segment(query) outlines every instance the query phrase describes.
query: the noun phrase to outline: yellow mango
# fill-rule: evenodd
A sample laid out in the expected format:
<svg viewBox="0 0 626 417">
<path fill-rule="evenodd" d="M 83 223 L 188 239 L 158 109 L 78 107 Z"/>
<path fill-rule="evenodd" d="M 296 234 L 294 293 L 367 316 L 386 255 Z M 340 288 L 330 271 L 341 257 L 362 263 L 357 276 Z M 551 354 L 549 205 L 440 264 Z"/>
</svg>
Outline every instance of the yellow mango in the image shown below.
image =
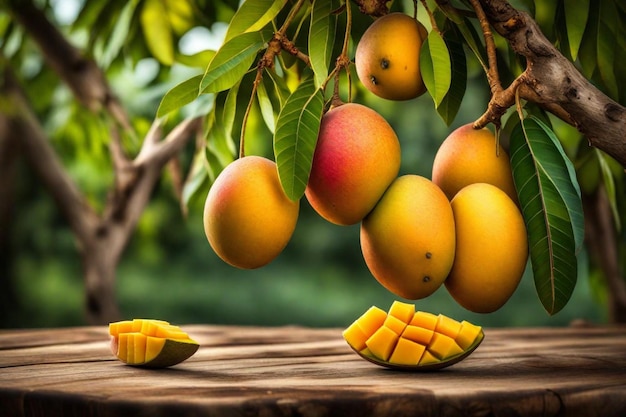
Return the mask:
<svg viewBox="0 0 626 417">
<path fill-rule="evenodd" d="M 451 357 L 463 352 L 461 348 L 456 344 L 455 340 L 450 337 L 440 333 L 435 332 L 428 348 L 430 352 L 441 360 L 444 360 Z"/>
<path fill-rule="evenodd" d="M 395 333 L 398 335 L 402 334 L 407 324 L 403 321 L 394 316 L 388 315 L 385 320 L 383 325 L 390 329 Z"/>
<path fill-rule="evenodd" d="M 354 321 L 348 328 L 343 331 L 343 337 L 354 350 L 360 351 L 366 348 L 366 340 L 372 335 L 368 335 L 362 330 L 357 321 Z"/>
<path fill-rule="evenodd" d="M 393 350 L 400 336 L 386 326 L 382 326 L 366 341 L 366 345 L 374 356 L 385 361 L 387 361 Z"/>
<path fill-rule="evenodd" d="M 482 332 L 482 328 L 464 320 L 461 323 L 461 327 L 459 332 L 455 339 L 458 345 L 464 350 L 468 349 L 480 335 Z"/>
<path fill-rule="evenodd" d="M 393 364 L 406 365 L 416 365 L 419 363 L 420 359 L 426 348 L 422 345 L 410 340 L 404 338 L 400 338 L 397 343 L 388 361 Z"/>
<path fill-rule="evenodd" d="M 455 320 L 444 315 L 440 314 L 438 317 L 436 328 L 435 327 L 436 332 L 446 335 L 455 340 L 458 334 L 461 328 L 461 323 Z"/>
<path fill-rule="evenodd" d="M 395 300 L 392 304 L 389 310 L 388 314 L 397 318 L 408 324 L 412 319 L 415 313 L 415 308 L 414 304 L 405 303 Z"/>
<path fill-rule="evenodd" d="M 131 321 L 122 321 L 109 324 L 109 332 L 112 338 L 111 349 L 114 355 L 123 362 L 130 365 L 149 367 L 165 367 L 174 365 L 187 359 L 197 351 L 199 345 L 177 326 L 171 325 L 167 321 L 146 319 L 135 319 Z"/>
<path fill-rule="evenodd" d="M 423 366 L 424 365 L 434 365 L 440 363 L 440 359 L 435 356 L 427 350 L 423 353 L 423 354 L 420 360 L 419 365 Z"/>
<path fill-rule="evenodd" d="M 402 338 L 408 339 L 415 342 L 425 346 L 429 344 L 432 338 L 434 331 L 430 329 L 425 329 L 425 328 L 413 325 L 407 325 L 402 334 Z"/>
<path fill-rule="evenodd" d="M 419 311 L 415 313 L 413 318 L 409 324 L 420 327 L 428 329 L 433 330 L 435 329 L 438 321 L 438 316 L 434 314 L 427 312 Z"/>
<path fill-rule="evenodd" d="M 358 324 L 363 331 L 368 337 L 372 335 L 380 326 L 382 326 L 388 314 L 383 310 L 375 306 L 372 306 L 357 320 Z"/>
</svg>

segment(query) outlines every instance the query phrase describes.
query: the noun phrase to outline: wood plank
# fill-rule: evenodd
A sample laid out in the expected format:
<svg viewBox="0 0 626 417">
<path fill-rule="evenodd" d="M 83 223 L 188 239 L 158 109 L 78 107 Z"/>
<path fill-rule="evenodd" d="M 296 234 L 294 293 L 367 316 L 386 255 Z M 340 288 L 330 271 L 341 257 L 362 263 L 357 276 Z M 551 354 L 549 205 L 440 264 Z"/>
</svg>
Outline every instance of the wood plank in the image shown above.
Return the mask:
<svg viewBox="0 0 626 417">
<path fill-rule="evenodd" d="M 199 351 L 186 362 L 168 369 L 150 370 L 127 366 L 113 358 L 109 350 L 107 329 L 98 327 L 18 331 L 0 331 L 0 408 L 2 416 L 91 416 L 149 415 L 204 416 L 323 416 L 328 415 L 357 416 L 417 416 L 490 415 L 557 416 L 573 415 L 596 416 L 626 416 L 626 327 L 583 328 L 487 329 L 485 341 L 468 359 L 452 367 L 429 373 L 400 372 L 378 367 L 355 355 L 341 337 L 341 329 L 313 329 L 297 327 L 276 328 L 190 325 L 183 328 L 202 345 Z"/>
</svg>

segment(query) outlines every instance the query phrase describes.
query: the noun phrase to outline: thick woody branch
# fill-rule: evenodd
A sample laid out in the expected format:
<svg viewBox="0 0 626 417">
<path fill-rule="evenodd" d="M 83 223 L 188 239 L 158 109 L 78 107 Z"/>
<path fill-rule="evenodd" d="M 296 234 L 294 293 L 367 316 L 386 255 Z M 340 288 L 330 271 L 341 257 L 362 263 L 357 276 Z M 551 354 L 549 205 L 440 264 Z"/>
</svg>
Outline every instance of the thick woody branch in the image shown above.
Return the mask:
<svg viewBox="0 0 626 417">
<path fill-rule="evenodd" d="M 108 111 L 117 122 L 126 129 L 130 129 L 130 122 L 122 106 L 109 86 L 104 75 L 93 60 L 84 56 L 81 51 L 68 42 L 61 32 L 51 23 L 42 11 L 33 4 L 31 0 L 11 0 L 9 10 L 12 15 L 22 26 L 40 48 L 48 64 L 64 81 L 70 88 L 78 100 L 86 107 L 94 112 L 104 108 Z"/>
<path fill-rule="evenodd" d="M 505 0 L 479 0 L 489 22 L 499 34 L 505 38 L 516 53 L 526 58 L 527 67 L 518 86 L 520 97 L 536 103 L 576 127 L 589 140 L 590 144 L 604 151 L 626 166 L 626 109 L 596 88 L 578 71 L 574 65 L 557 50 L 541 31 L 536 22 L 529 15 L 514 8 Z M 512 103 L 515 93 L 514 89 L 507 89 L 492 99 L 489 110 L 474 126 L 480 127 L 504 114 L 498 106 L 505 108 L 507 103 Z"/>
<path fill-rule="evenodd" d="M 87 240 L 97 221 L 97 217 L 84 198 L 76 184 L 67 173 L 35 116 L 32 112 L 18 83 L 11 71 L 7 67 L 4 71 L 0 92 L 11 103 L 12 109 L 11 113 L 0 112 L 0 117 L 9 123 L 13 130 L 12 134 L 20 139 L 19 143 L 30 164 L 36 172 L 51 194 L 61 211 L 68 220 L 73 231 L 81 241 Z"/>
</svg>

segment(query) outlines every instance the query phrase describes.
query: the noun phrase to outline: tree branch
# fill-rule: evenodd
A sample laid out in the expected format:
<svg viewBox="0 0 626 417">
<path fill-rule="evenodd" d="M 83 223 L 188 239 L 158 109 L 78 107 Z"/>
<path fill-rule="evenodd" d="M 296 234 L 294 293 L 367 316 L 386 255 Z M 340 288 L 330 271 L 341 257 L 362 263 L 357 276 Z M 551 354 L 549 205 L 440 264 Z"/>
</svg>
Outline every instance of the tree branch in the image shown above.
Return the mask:
<svg viewBox="0 0 626 417">
<path fill-rule="evenodd" d="M 65 82 L 73 92 L 76 98 L 86 107 L 95 113 L 104 107 L 124 129 L 131 129 L 129 119 L 121 104 L 109 86 L 104 75 L 93 60 L 87 58 L 79 50 L 69 43 L 60 31 L 50 22 L 42 11 L 33 4 L 31 0 L 11 0 L 9 10 L 12 15 L 24 28 L 40 48 L 48 64 Z"/>
<path fill-rule="evenodd" d="M 50 192 L 61 211 L 68 220 L 70 226 L 80 241 L 86 240 L 93 230 L 97 221 L 96 213 L 90 207 L 72 178 L 68 175 L 34 114 L 33 114 L 17 81 L 8 67 L 3 72 L 0 88 L 2 95 L 9 99 L 12 109 L 11 115 L 0 111 L 0 117 L 10 124 L 13 130 L 13 137 L 19 137 L 21 146 L 32 167 Z"/>
<path fill-rule="evenodd" d="M 577 70 L 575 66 L 556 49 L 541 31 L 536 22 L 526 13 L 517 10 L 504 0 L 479 0 L 487 18 L 496 31 L 507 40 L 514 51 L 526 58 L 527 65 L 522 82 L 519 86 L 521 98 L 534 102 L 576 127 L 588 139 L 590 144 L 606 152 L 626 167 L 626 109 L 596 88 Z M 515 90 L 505 89 L 500 97 L 492 98 L 488 112 L 474 126 L 481 127 L 501 116 L 503 112 L 495 107 L 497 103 L 514 103 Z"/>
</svg>

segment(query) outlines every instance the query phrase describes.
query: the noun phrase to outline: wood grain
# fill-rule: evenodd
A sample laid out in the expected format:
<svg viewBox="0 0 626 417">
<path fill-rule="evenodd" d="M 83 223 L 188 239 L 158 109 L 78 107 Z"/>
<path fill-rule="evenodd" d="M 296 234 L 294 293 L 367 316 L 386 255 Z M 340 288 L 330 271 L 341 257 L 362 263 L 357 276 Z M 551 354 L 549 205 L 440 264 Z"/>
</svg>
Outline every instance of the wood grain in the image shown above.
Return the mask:
<svg viewBox="0 0 626 417">
<path fill-rule="evenodd" d="M 449 368 L 429 373 L 400 372 L 378 367 L 358 357 L 341 338 L 341 329 L 313 329 L 297 327 L 278 328 L 189 325 L 183 328 L 201 344 L 199 351 L 187 361 L 168 369 L 154 370 L 129 367 L 116 360 L 109 351 L 107 329 L 98 327 L 12 331 L 0 331 L 0 416 L 367 416 L 626 416 L 626 327 L 487 329 L 485 341 L 468 359 Z"/>
</svg>

